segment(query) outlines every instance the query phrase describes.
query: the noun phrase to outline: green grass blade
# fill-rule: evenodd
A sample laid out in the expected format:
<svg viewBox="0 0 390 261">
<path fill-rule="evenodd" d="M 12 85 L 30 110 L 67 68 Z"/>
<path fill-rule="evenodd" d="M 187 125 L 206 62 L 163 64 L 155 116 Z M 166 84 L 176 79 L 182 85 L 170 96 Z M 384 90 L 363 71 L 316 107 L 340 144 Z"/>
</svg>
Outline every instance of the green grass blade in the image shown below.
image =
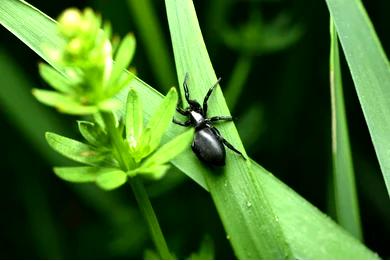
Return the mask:
<svg viewBox="0 0 390 261">
<path fill-rule="evenodd" d="M 278 219 L 274 221 L 279 222 L 292 253 L 291 258 L 308 259 L 374 259 L 379 257 L 344 231 L 327 217 L 257 164 L 252 161 L 253 178 L 250 182 L 258 185 L 260 177 L 263 186 L 264 192 L 268 199 L 271 207 Z M 58 47 L 63 42 L 56 35 L 53 21 L 49 19 L 42 19 L 43 14 L 33 9 L 28 5 L 15 0 L 3 0 L 0 10 L 0 23 L 4 24 L 10 15 L 18 17 L 29 16 L 30 24 L 28 28 L 24 26 L 24 21 L 11 20 L 15 23 L 7 24 L 11 27 L 11 32 L 21 35 L 20 39 L 30 46 L 33 50 L 42 56 L 41 43 L 53 43 L 53 39 L 57 37 L 58 45 L 54 43 L 54 48 Z M 206 189 L 205 181 L 202 175 L 213 175 L 199 161 L 193 154 L 189 147 L 185 152 L 181 154 L 173 161 L 174 165 Z M 137 78 L 132 83 L 143 100 L 147 100 L 149 106 L 143 109 L 147 120 L 161 102 L 163 96 Z M 163 139 L 163 144 L 184 131 L 181 126 L 172 126 Z M 30 33 L 39 35 L 41 41 L 32 44 L 28 35 Z M 246 202 L 247 212 L 254 211 L 254 202 Z M 191 11 L 194 16 L 192 9 L 188 9 L 189 1 L 181 2 L 187 6 L 181 10 L 185 12 Z M 125 104 L 127 93 L 122 93 L 117 97 Z M 205 79 L 206 89 L 214 78 Z M 241 199 L 246 196 L 241 190 L 236 196 Z M 239 223 L 246 229 L 247 220 L 243 219 Z M 38 21 L 48 24 L 38 25 L 34 22 L 34 16 Z M 228 164 L 236 155 L 229 153 Z M 211 104 L 216 104 L 215 97 L 211 99 Z M 246 255 L 255 256 L 249 250 Z M 200 79 L 195 74 L 192 79 Z M 260 224 L 255 220 L 253 226 Z M 221 128 L 225 135 L 226 128 Z M 216 93 L 221 96 L 219 88 Z M 203 42 L 200 47 L 205 49 Z M 232 174 L 238 176 L 239 172 Z M 233 216 L 237 213 L 229 213 Z M 271 229 L 270 226 L 263 229 Z M 228 127 L 227 131 L 232 130 Z"/>
<path fill-rule="evenodd" d="M 56 29 L 56 25 L 52 19 L 31 5 L 23 1 L 15 0 L 3 0 L 0 7 L 1 24 L 7 29 L 20 39 L 28 46 L 47 61 L 51 62 L 43 51 L 44 46 L 64 46 L 65 42 L 59 35 Z M 44 37 L 44 33 L 48 31 L 52 33 L 50 37 Z M 34 30 L 29 30 L 29 28 L 34 28 Z"/>
<path fill-rule="evenodd" d="M 137 27 L 137 31 L 140 38 L 141 38 L 142 44 L 145 49 L 149 62 L 154 74 L 155 75 L 162 90 L 168 91 L 175 81 L 170 54 L 168 52 L 168 47 L 162 33 L 162 29 L 156 18 L 157 16 L 153 8 L 153 3 L 149 0 L 138 1 L 136 0 L 127 0 L 128 8 Z"/>
<path fill-rule="evenodd" d="M 240 95 L 243 89 L 249 75 L 253 62 L 253 57 L 245 54 L 241 54 L 238 59 L 234 67 L 228 83 L 226 89 L 225 96 L 230 108 L 233 110 L 239 101 Z"/>
<path fill-rule="evenodd" d="M 355 184 L 354 172 L 350 147 L 348 129 L 344 103 L 339 54 L 337 33 L 334 28 L 333 21 L 331 21 L 331 41 L 330 64 L 330 81 L 332 113 L 332 139 L 333 173 L 335 200 L 336 213 L 339 224 L 357 238 L 362 240 L 362 235 L 357 196 Z"/>
<path fill-rule="evenodd" d="M 238 258 L 243 259 L 263 258 L 270 259 L 283 259 L 292 255 L 284 236 L 277 217 L 273 212 L 266 195 L 264 194 L 261 179 L 255 176 L 251 169 L 251 165 L 240 157 L 228 151 L 227 156 L 227 163 L 219 175 L 208 169 L 202 171 L 213 199 L 236 254 Z M 194 8 L 191 1 L 166 0 L 166 7 L 179 81 L 182 83 L 184 75 L 188 72 L 190 77 L 189 82 L 189 87 L 191 91 L 191 97 L 201 101 L 208 90 L 217 80 L 205 47 L 198 23 Z M 231 115 L 220 90 L 217 87 L 209 101 L 211 106 L 209 106 L 210 115 Z M 221 125 L 220 131 L 225 138 L 243 153 L 244 149 L 233 123 Z"/>
<path fill-rule="evenodd" d="M 389 63 L 367 14 L 361 2 L 357 0 L 351 1 L 326 0 L 331 16 L 333 19 L 355 86 L 360 102 L 369 130 L 387 188 L 390 195 L 390 90 L 390 70 Z"/>
<path fill-rule="evenodd" d="M 269 199 L 271 204 L 278 215 L 279 221 L 290 245 L 295 259 L 378 259 L 377 255 L 371 252 L 357 240 L 335 223 L 331 222 L 330 218 L 320 213 L 318 209 L 314 207 L 278 180 L 270 173 L 265 170 L 254 162 L 253 162 L 255 173 L 263 177 L 264 190 Z"/>
</svg>

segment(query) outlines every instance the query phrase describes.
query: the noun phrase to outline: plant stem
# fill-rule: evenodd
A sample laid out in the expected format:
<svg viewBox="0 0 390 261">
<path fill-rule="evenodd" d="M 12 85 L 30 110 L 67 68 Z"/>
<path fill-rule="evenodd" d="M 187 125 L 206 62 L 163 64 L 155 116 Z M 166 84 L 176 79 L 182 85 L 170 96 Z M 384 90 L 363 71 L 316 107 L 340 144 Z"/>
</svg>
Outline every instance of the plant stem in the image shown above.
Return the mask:
<svg viewBox="0 0 390 261">
<path fill-rule="evenodd" d="M 168 91 L 170 87 L 176 83 L 171 56 L 172 55 L 166 50 L 169 50 L 163 31 L 161 27 L 161 21 L 158 21 L 156 12 L 153 5 L 154 1 L 146 0 L 139 1 L 137 0 L 127 0 L 128 7 L 137 29 L 139 36 L 141 39 L 143 48 L 145 51 L 153 72 L 159 84 L 163 90 Z"/>
<path fill-rule="evenodd" d="M 231 74 L 231 76 L 226 88 L 225 95 L 227 101 L 231 110 L 233 110 L 237 102 L 245 83 L 246 82 L 252 66 L 252 62 L 253 58 L 249 55 L 245 54 L 241 54 L 237 61 Z"/>
<path fill-rule="evenodd" d="M 159 254 L 162 259 L 173 259 L 169 250 L 156 216 L 144 186 L 142 182 L 138 177 L 134 177 L 129 180 L 129 182 L 133 190 L 136 200 L 143 215 L 149 227 L 150 232 L 152 236 L 153 241 L 157 249 Z"/>
<path fill-rule="evenodd" d="M 173 259 L 170 253 L 166 242 L 154 211 L 146 191 L 141 180 L 137 177 L 129 178 L 129 182 L 131 186 L 137 202 L 143 216 L 148 225 L 151 236 L 157 250 L 159 254 L 162 259 Z M 102 117 L 104 121 L 107 131 L 110 136 L 114 152 L 121 167 L 123 171 L 127 172 L 132 169 L 131 162 L 125 158 L 124 144 L 122 136 L 119 132 L 115 125 L 115 118 L 113 113 L 102 113 Z"/>
</svg>

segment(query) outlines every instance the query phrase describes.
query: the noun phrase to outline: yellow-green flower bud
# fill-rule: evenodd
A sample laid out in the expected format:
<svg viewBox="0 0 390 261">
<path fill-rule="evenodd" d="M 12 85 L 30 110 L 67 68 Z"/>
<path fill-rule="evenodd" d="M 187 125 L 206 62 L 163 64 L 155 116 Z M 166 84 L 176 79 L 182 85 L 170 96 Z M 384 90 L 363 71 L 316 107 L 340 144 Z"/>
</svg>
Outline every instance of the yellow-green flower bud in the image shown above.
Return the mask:
<svg viewBox="0 0 390 261">
<path fill-rule="evenodd" d="M 60 32 L 66 37 L 70 38 L 74 36 L 79 32 L 80 28 L 80 24 L 82 20 L 81 14 L 79 10 L 75 8 L 71 8 L 62 13 L 58 20 L 58 24 Z"/>
<path fill-rule="evenodd" d="M 77 55 L 81 53 L 82 49 L 82 40 L 79 38 L 74 38 L 68 43 L 67 48 L 67 52 L 68 52 L 72 55 Z"/>
</svg>

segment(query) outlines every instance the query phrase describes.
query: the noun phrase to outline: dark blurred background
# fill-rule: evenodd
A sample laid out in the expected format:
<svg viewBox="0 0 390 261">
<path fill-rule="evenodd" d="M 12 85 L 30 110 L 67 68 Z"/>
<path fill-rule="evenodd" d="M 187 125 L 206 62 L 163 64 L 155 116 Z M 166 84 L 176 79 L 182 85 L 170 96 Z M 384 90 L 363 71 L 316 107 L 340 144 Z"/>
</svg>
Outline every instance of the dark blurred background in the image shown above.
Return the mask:
<svg viewBox="0 0 390 261">
<path fill-rule="evenodd" d="M 276 176 L 325 213 L 334 216 L 331 191 L 331 144 L 329 82 L 328 78 L 329 50 L 329 18 L 325 1 L 285 0 L 256 0 L 238 1 L 213 0 L 209 1 L 194 1 L 204 38 L 217 75 L 222 77 L 222 87 L 232 112 L 238 119 L 236 123 L 249 155 Z M 44 140 L 44 131 L 55 131 L 78 138 L 75 118 L 59 114 L 35 101 L 30 93 L 33 87 L 47 86 L 38 76 L 37 63 L 42 59 L 1 26 L 0 61 L 0 107 L 1 153 L 0 176 L 2 185 L 0 191 L 0 259 L 33 259 L 62 258 L 71 259 L 142 258 L 153 246 L 129 188 L 125 186 L 112 192 L 103 192 L 91 185 L 74 185 L 58 179 L 52 172 L 52 165 L 69 164 L 48 147 Z M 166 179 L 148 186 L 152 201 L 170 246 L 179 258 L 185 258 L 198 249 L 202 242 L 206 245 L 215 247 L 216 258 L 235 258 L 208 193 L 174 168 Z M 133 30 L 138 41 L 136 57 L 134 63 L 139 77 L 162 92 L 172 85 L 176 85 L 173 56 L 163 0 L 150 0 L 154 13 L 151 18 L 138 9 L 137 0 L 97 0 L 93 1 L 59 0 L 53 1 L 29 0 L 31 4 L 55 19 L 63 9 L 73 6 L 81 8 L 91 6 L 112 23 L 115 33 L 122 35 Z M 357 183 L 365 244 L 384 258 L 390 258 L 388 235 L 390 234 L 390 215 L 389 200 L 361 108 L 343 56 L 342 66 L 346 107 Z M 390 51 L 389 16 L 390 0 L 364 0 L 364 4 L 384 48 L 388 56 Z M 155 37 L 153 20 L 161 27 L 163 42 L 150 42 L 147 37 Z M 157 43 L 162 53 L 150 54 Z"/>
</svg>

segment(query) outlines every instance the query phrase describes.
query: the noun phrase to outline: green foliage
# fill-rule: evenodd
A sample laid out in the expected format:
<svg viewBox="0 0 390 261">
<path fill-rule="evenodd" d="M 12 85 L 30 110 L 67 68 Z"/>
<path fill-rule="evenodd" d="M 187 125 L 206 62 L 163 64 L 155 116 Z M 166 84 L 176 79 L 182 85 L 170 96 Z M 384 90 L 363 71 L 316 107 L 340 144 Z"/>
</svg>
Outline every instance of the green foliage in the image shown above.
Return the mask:
<svg viewBox="0 0 390 261">
<path fill-rule="evenodd" d="M 389 62 L 386 56 L 369 19 L 362 5 L 359 1 L 347 1 L 327 0 L 327 5 L 334 22 L 355 86 L 359 99 L 370 133 L 371 137 L 388 191 L 390 196 L 390 159 L 389 155 L 390 141 L 390 67 Z"/>
<path fill-rule="evenodd" d="M 347 121 L 345 113 L 344 100 L 339 57 L 338 40 L 334 27 L 332 18 L 330 27 L 331 35 L 330 70 L 330 86 L 331 94 L 332 116 L 332 143 L 333 165 L 333 174 L 335 197 L 335 201 L 336 213 L 338 221 L 342 226 L 357 238 L 362 240 L 362 235 L 357 196 L 355 184 L 355 178 L 350 148 Z"/>
<path fill-rule="evenodd" d="M 116 119 L 105 112 L 97 122 L 79 121 L 79 131 L 89 144 L 84 143 L 52 133 L 47 133 L 46 138 L 49 144 L 59 153 L 71 159 L 94 167 L 56 168 L 56 174 L 65 180 L 73 182 L 95 182 L 100 187 L 106 190 L 114 189 L 124 184 L 128 176 L 133 177 L 139 174 L 154 179 L 160 179 L 170 167 L 166 164 L 187 148 L 192 138 L 193 131 L 188 131 L 176 137 L 157 150 L 163 135 L 172 121 L 178 99 L 176 90 L 172 87 L 167 95 L 150 119 L 143 133 L 143 110 L 141 100 L 134 88 L 130 90 L 127 98 L 125 120 L 125 139 L 123 139 L 123 129 L 118 123 Z M 129 34 L 121 42 L 115 55 L 115 64 L 112 60 L 109 26 L 105 26 L 106 31 L 101 31 L 101 18 L 88 9 L 81 13 L 76 9 L 68 9 L 59 17 L 58 30 L 67 42 L 64 50 L 59 51 L 49 48 L 47 52 L 50 58 L 63 69 L 65 75 L 46 65 L 40 65 L 40 71 L 43 78 L 59 92 L 40 90 L 34 90 L 34 94 L 41 102 L 54 107 L 64 112 L 74 114 L 96 114 L 100 111 L 112 110 L 116 107 L 108 106 L 112 97 L 129 84 L 133 76 L 123 72 L 134 56 L 135 40 L 133 36 Z M 100 97 L 93 101 L 87 98 L 85 103 L 77 100 L 81 97 Z"/>
<path fill-rule="evenodd" d="M 138 175 L 154 179 L 160 179 L 170 167 L 166 164 L 189 146 L 193 136 L 193 130 L 187 131 L 173 139 L 157 149 L 163 134 L 172 120 L 177 102 L 177 93 L 173 87 L 152 117 L 153 121 L 147 125 L 145 133 L 151 133 L 152 136 L 148 135 L 142 135 L 143 124 L 142 119 L 142 107 L 137 92 L 133 89 L 129 91 L 127 102 L 127 113 L 125 114 L 126 124 L 126 139 L 118 141 L 123 145 L 117 152 L 110 141 L 114 138 L 108 136 L 110 131 L 120 131 L 121 127 L 117 127 L 113 130 L 105 129 L 97 123 L 83 121 L 79 121 L 79 130 L 89 144 L 84 143 L 52 133 L 47 133 L 46 138 L 50 146 L 59 153 L 75 161 L 95 167 L 85 167 L 55 168 L 55 173 L 61 178 L 67 181 L 74 182 L 95 182 L 100 187 L 104 189 L 109 190 L 116 188 L 124 184 L 127 179 L 126 173 L 131 177 Z M 132 167 L 129 169 L 124 167 L 123 161 L 137 163 L 134 165 L 126 165 Z M 119 137 L 123 136 L 121 133 Z"/>
<path fill-rule="evenodd" d="M 265 170 L 252 161 L 251 173 L 242 175 L 247 169 L 241 170 L 239 163 L 234 167 L 237 160 L 233 155 L 228 153 L 228 171 L 217 177 L 213 176 L 214 172 L 201 165 L 189 149 L 174 159 L 174 164 L 195 180 L 202 186 L 210 189 L 223 220 L 227 231 L 234 231 L 227 236 L 231 241 L 238 257 L 248 257 L 259 256 L 276 257 L 278 253 L 273 256 L 270 247 L 263 246 L 258 241 L 260 237 L 283 246 L 285 242 L 291 250 L 291 258 L 376 258 L 378 257 L 341 229 L 337 225 Z M 60 49 L 64 43 L 57 35 L 53 22 L 41 13 L 22 2 L 5 0 L 0 7 L 0 22 L 13 32 L 49 62 L 53 64 L 53 60 L 43 51 L 41 41 L 46 44 L 45 50 L 49 46 Z M 195 41 L 184 32 L 178 31 L 183 40 L 183 49 L 190 47 L 189 58 L 185 59 L 175 53 L 179 76 L 183 76 L 185 71 L 190 67 L 191 81 L 191 91 L 199 100 L 203 97 L 205 90 L 215 79 L 201 36 Z M 112 136 L 108 134 L 104 120 L 98 121 L 99 116 L 94 115 L 96 122 L 88 122 L 81 124 L 82 135 L 88 142 L 84 148 L 93 149 L 104 147 L 112 142 Z M 137 97 L 148 103 L 143 109 L 146 122 L 161 102 L 162 97 L 137 77 L 130 83 L 136 91 Z M 171 9 L 171 16 L 187 16 L 190 22 L 182 26 L 189 26 L 188 32 L 197 34 L 197 19 L 188 0 Z M 218 113 L 227 112 L 221 95 L 212 98 L 211 112 Z M 234 129 L 230 124 L 221 127 L 221 131 L 233 144 L 240 143 Z M 182 129 L 171 126 L 162 139 L 164 143 L 181 133 Z M 71 154 L 77 158 L 86 155 L 76 148 Z M 118 98 L 124 106 L 127 93 L 118 93 Z M 165 169 L 166 164 L 156 166 L 153 172 L 157 174 Z M 116 132 L 123 134 L 121 130 L 123 122 L 115 122 Z M 98 145 L 99 135 L 103 135 L 108 142 Z M 20 22 L 25 16 L 30 28 Z M 121 109 L 119 118 L 127 122 Z M 275 222 L 269 225 L 265 222 L 275 217 Z M 355 31 L 342 33 L 346 35 L 354 35 Z M 122 144 L 129 145 L 129 139 L 123 140 Z M 346 12 L 356 9 L 340 8 Z M 62 75 L 65 75 L 61 68 L 57 71 Z M 202 55 L 197 54 L 198 49 L 202 50 Z M 136 107 L 137 102 L 131 102 L 132 106 Z M 228 189 L 222 188 L 225 183 Z M 128 127 L 126 122 L 126 137 Z M 142 135 L 147 130 L 142 129 Z M 352 0 L 349 4 L 355 5 Z M 228 218 L 233 218 L 230 223 Z M 189 63 L 180 64 L 184 61 Z M 257 193 L 251 194 L 253 190 Z"/>
<path fill-rule="evenodd" d="M 57 92 L 34 89 L 33 93 L 39 101 L 47 105 L 57 108 L 60 112 L 79 115 L 92 114 L 102 111 L 110 111 L 118 109 L 119 104 L 112 97 L 127 86 L 133 78 L 133 74 L 123 74 L 123 72 L 129 65 L 133 57 L 135 50 L 135 39 L 132 34 L 128 34 L 121 42 L 115 55 L 115 59 L 113 59 L 113 43 L 110 42 L 111 30 L 108 24 L 103 25 L 105 30 L 102 30 L 102 22 L 100 17 L 94 14 L 92 10 L 87 8 L 82 12 L 76 9 L 69 9 L 59 17 L 58 26 L 58 32 L 65 41 L 63 48 L 52 48 L 49 46 L 42 46 L 44 51 L 56 65 L 56 69 L 50 67 L 46 65 L 40 65 L 40 71 L 41 75 Z"/>
<path fill-rule="evenodd" d="M 210 170 L 195 164 L 181 168 L 188 174 L 193 173 L 195 169 L 203 175 L 237 257 L 242 259 L 263 258 L 273 259 L 296 258 L 354 258 L 376 258 L 378 257 L 328 219 L 279 182 L 265 170 L 255 163 L 244 162 L 241 158 L 228 155 L 228 159 L 222 175 L 216 175 Z M 216 77 L 205 47 L 193 5 L 192 1 L 166 0 L 168 18 L 179 80 L 181 82 L 187 70 L 192 76 L 190 86 L 193 97 L 199 100 L 203 97 L 211 83 L 215 82 Z M 219 88 L 214 93 L 216 99 L 209 99 L 213 102 L 209 112 L 216 115 L 229 115 L 229 111 Z M 244 151 L 233 123 L 219 126 L 222 134 L 240 150 Z M 339 247 L 343 245 L 349 247 Z"/>
<path fill-rule="evenodd" d="M 201 242 L 200 246 L 198 250 L 198 251 L 191 254 L 188 259 L 193 260 L 211 260 L 215 259 L 215 254 L 214 245 L 212 239 L 209 237 L 211 236 L 206 235 Z"/>
</svg>

